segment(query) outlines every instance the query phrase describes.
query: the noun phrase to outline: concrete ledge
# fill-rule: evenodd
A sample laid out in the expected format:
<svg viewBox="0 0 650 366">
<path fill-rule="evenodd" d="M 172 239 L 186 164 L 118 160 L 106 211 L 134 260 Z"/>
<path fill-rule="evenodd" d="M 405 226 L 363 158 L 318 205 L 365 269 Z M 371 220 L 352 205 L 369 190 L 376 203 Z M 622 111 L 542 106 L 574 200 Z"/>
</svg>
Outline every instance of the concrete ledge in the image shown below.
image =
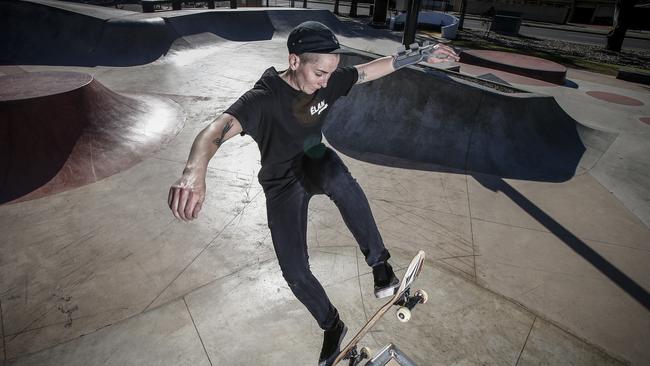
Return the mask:
<svg viewBox="0 0 650 366">
<path fill-rule="evenodd" d="M 460 54 L 460 62 L 504 71 L 520 75 L 561 85 L 565 83 L 567 68 L 554 62 L 540 58 L 518 54 L 505 52 L 484 50 L 468 50 Z"/>
<path fill-rule="evenodd" d="M 644 71 L 636 69 L 626 68 L 622 68 L 618 70 L 617 79 L 629 81 L 641 84 L 650 85 L 650 71 Z"/>
</svg>

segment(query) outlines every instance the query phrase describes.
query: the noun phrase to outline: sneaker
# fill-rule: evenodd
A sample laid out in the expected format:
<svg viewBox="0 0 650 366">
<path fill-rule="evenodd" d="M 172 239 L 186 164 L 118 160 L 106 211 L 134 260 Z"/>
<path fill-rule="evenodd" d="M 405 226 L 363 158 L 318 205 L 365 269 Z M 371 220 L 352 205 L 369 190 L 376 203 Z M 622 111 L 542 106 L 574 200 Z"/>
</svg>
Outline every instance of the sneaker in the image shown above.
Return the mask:
<svg viewBox="0 0 650 366">
<path fill-rule="evenodd" d="M 330 366 L 334 361 L 340 352 L 340 346 L 347 332 L 347 328 L 343 322 L 338 318 L 336 325 L 332 328 L 325 331 L 323 344 L 319 360 L 319 366 Z"/>
<path fill-rule="evenodd" d="M 381 262 L 373 267 L 374 287 L 374 293 L 377 298 L 383 298 L 393 296 L 396 292 L 400 285 L 400 281 L 395 275 L 392 268 L 388 262 Z"/>
</svg>

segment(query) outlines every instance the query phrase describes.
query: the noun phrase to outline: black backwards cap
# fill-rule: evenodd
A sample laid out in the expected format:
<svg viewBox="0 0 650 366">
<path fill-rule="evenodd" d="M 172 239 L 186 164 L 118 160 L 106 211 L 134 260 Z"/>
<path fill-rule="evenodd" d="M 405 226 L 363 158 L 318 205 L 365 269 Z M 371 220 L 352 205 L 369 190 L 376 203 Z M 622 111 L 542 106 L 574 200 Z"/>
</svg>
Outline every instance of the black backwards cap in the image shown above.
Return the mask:
<svg viewBox="0 0 650 366">
<path fill-rule="evenodd" d="M 305 53 L 340 53 L 340 46 L 338 41 L 332 30 L 323 24 L 315 21 L 308 21 L 300 24 L 293 29 L 289 35 L 287 43 L 289 53 L 299 55 Z"/>
</svg>

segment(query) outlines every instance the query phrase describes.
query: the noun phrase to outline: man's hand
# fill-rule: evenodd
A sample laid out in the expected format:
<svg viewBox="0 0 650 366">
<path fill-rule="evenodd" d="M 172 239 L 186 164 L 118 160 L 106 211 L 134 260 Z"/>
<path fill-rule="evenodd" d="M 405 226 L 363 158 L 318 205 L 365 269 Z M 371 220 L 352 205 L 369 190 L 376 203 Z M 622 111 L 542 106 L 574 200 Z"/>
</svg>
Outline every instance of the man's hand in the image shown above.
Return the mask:
<svg viewBox="0 0 650 366">
<path fill-rule="evenodd" d="M 450 47 L 440 43 L 433 46 L 433 51 L 429 53 L 429 55 L 425 58 L 425 62 L 430 63 L 437 63 L 454 61 L 457 62 L 459 61 L 459 56 L 454 49 Z"/>
<path fill-rule="evenodd" d="M 186 167 L 181 178 L 176 181 L 170 188 L 168 198 L 168 204 L 175 217 L 184 221 L 189 221 L 197 218 L 205 198 L 206 187 L 205 177 L 209 161 L 224 142 L 243 131 L 238 119 L 226 113 L 223 113 L 199 133 L 192 146 Z"/>
<path fill-rule="evenodd" d="M 392 69 L 397 70 L 407 66 L 416 64 L 422 61 L 430 63 L 436 63 L 454 61 L 458 61 L 459 57 L 453 48 L 440 43 L 432 45 L 427 41 L 421 46 L 417 43 L 413 43 L 407 47 L 402 45 L 394 55 L 392 55 Z"/>
<path fill-rule="evenodd" d="M 187 172 L 170 187 L 168 198 L 168 204 L 174 216 L 178 219 L 185 221 L 190 221 L 197 218 L 205 198 L 206 189 L 205 178 L 199 174 L 192 172 Z"/>
</svg>

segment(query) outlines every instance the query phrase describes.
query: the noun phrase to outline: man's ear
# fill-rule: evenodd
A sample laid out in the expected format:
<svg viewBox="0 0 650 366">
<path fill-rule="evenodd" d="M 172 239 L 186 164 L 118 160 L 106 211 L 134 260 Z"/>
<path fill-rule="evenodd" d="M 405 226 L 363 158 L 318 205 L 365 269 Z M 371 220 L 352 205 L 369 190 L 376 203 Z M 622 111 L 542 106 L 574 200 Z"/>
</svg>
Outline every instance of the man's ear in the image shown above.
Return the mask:
<svg viewBox="0 0 650 366">
<path fill-rule="evenodd" d="M 289 54 L 289 65 L 290 69 L 294 71 L 297 70 L 300 65 L 300 58 L 298 55 L 291 53 L 293 54 Z"/>
</svg>

